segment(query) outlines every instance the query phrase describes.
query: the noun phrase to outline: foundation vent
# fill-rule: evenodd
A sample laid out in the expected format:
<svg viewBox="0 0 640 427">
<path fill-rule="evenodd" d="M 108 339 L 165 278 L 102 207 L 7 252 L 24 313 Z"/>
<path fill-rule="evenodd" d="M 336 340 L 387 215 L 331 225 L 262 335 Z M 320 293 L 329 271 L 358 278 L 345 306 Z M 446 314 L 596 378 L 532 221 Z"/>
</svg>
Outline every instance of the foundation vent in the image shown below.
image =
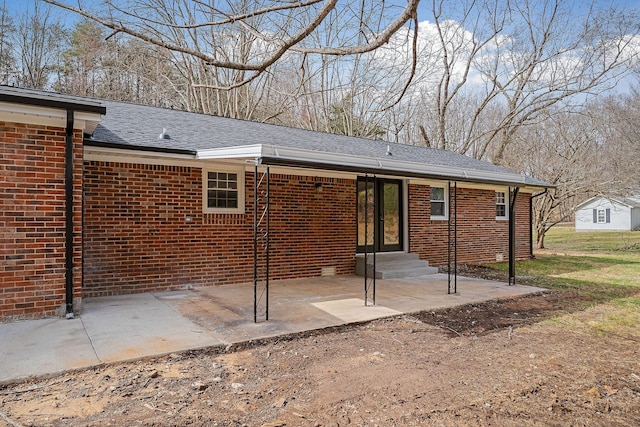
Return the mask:
<svg viewBox="0 0 640 427">
<path fill-rule="evenodd" d="M 330 267 L 322 267 L 321 270 L 321 276 L 335 276 L 336 274 L 336 267 L 334 266 Z"/>
</svg>

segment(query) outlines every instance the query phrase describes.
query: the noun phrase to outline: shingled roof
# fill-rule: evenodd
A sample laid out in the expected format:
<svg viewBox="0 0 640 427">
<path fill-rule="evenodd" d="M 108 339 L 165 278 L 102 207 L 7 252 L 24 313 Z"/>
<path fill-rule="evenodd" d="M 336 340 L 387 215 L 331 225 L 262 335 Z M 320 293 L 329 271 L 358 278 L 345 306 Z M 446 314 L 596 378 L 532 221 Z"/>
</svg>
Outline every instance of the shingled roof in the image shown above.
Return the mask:
<svg viewBox="0 0 640 427">
<path fill-rule="evenodd" d="M 552 187 L 543 181 L 482 161 L 450 151 L 326 133 L 276 125 L 113 101 L 56 94 L 48 92 L 11 88 L 12 96 L 23 95 L 27 101 L 39 102 L 49 99 L 81 105 L 91 109 L 106 109 L 106 113 L 93 133 L 85 139 L 85 145 L 192 155 L 196 158 L 224 158 L 232 148 L 235 158 L 256 156 L 266 163 L 300 165 L 358 172 L 368 172 L 401 176 L 435 178 L 537 187 Z"/>
<path fill-rule="evenodd" d="M 382 159 L 385 163 L 396 162 L 419 164 L 427 173 L 430 167 L 449 168 L 459 170 L 493 173 L 500 175 L 503 182 L 543 187 L 550 187 L 547 183 L 486 162 L 445 150 L 429 148 L 326 133 L 276 125 L 139 105 L 112 101 L 103 101 L 107 112 L 88 144 L 105 144 L 127 148 L 192 153 L 235 147 L 264 146 L 343 155 L 345 167 L 352 157 Z M 165 130 L 167 139 L 158 137 Z M 451 178 L 465 178 L 456 175 Z"/>
</svg>

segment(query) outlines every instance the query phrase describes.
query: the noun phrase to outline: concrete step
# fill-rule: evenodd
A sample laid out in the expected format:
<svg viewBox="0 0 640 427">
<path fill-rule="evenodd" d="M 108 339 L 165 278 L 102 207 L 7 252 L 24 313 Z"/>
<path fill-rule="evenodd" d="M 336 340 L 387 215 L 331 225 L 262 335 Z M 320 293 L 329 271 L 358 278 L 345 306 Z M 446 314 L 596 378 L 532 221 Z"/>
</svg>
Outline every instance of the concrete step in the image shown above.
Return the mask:
<svg viewBox="0 0 640 427">
<path fill-rule="evenodd" d="M 437 273 L 439 268 L 429 266 L 428 262 L 420 259 L 418 254 L 412 253 L 376 253 L 376 259 L 375 278 L 385 279 L 409 277 L 415 277 Z M 358 254 L 356 258 L 356 274 L 364 276 L 364 255 Z M 372 268 L 372 255 L 369 255 L 370 273 Z"/>
</svg>

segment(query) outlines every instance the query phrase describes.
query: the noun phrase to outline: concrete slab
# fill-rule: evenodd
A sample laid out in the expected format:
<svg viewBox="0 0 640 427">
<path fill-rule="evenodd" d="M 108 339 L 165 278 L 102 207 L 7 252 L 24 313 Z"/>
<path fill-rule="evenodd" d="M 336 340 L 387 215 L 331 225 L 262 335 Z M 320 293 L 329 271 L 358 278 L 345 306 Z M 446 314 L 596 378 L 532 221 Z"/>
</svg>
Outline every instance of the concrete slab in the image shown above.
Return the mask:
<svg viewBox="0 0 640 427">
<path fill-rule="evenodd" d="M 0 383 L 19 378 L 47 374 L 101 363 L 94 351 L 89 338 L 80 319 L 47 318 L 46 319 L 0 323 Z"/>
<path fill-rule="evenodd" d="M 174 310 L 153 294 L 140 294 L 106 297 L 86 300 L 81 319 L 92 342 L 98 359 L 102 362 L 108 362 L 131 359 L 157 354 L 164 354 L 189 349 L 217 345 L 223 342 Z M 185 293 L 177 292 L 163 298 L 181 298 Z"/>
<path fill-rule="evenodd" d="M 370 320 L 402 314 L 402 312 L 377 305 L 364 306 L 364 300 L 355 298 L 312 303 L 313 306 L 320 309 L 329 314 L 339 319 L 345 323 L 352 323 Z"/>
<path fill-rule="evenodd" d="M 108 362 L 121 361 L 185 350 L 242 342 L 375 319 L 403 313 L 411 313 L 539 292 L 544 290 L 521 285 L 509 286 L 505 283 L 458 277 L 457 294 L 447 294 L 447 276 L 440 274 L 412 278 L 376 280 L 376 306 L 364 306 L 364 279 L 356 276 L 340 276 L 272 281 L 269 294 L 269 322 L 253 322 L 253 285 L 248 283 L 170 292 L 140 294 L 84 299 L 82 315 L 73 320 L 47 319 L 0 323 L 0 383 L 14 381 L 33 375 L 41 375 Z"/>
</svg>

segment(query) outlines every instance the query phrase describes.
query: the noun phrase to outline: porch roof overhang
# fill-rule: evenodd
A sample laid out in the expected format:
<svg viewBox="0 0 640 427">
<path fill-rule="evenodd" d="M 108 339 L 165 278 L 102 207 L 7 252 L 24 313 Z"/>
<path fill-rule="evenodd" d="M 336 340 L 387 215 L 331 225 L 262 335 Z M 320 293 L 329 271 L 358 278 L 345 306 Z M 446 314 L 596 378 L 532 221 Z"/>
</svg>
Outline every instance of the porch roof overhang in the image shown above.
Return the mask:
<svg viewBox="0 0 640 427">
<path fill-rule="evenodd" d="M 358 156 L 342 153 L 336 153 L 270 145 L 256 144 L 250 145 L 201 150 L 197 151 L 196 158 L 204 160 L 243 159 L 253 161 L 257 164 L 353 173 L 436 180 L 460 181 L 487 184 L 501 185 L 542 189 L 550 187 L 549 185 L 522 174 L 500 172 L 456 167 L 394 159 L 393 154 L 383 157 L 376 157 Z"/>
</svg>

